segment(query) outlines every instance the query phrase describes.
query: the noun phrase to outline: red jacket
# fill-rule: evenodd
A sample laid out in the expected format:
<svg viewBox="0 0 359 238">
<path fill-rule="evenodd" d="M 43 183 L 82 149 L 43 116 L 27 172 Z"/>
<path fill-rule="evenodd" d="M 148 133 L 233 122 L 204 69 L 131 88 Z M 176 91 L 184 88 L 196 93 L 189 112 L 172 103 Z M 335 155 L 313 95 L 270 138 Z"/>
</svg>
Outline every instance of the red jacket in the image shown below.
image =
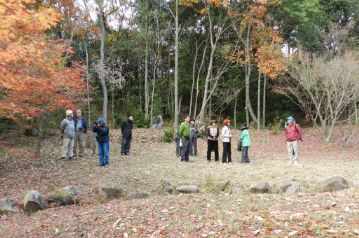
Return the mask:
<svg viewBox="0 0 359 238">
<path fill-rule="evenodd" d="M 291 124 L 293 125 L 288 125 L 285 130 L 285 136 L 288 142 L 289 141 L 295 141 L 299 139 L 301 140 L 302 138 L 302 134 L 301 129 L 299 125 L 295 123 Z"/>
</svg>

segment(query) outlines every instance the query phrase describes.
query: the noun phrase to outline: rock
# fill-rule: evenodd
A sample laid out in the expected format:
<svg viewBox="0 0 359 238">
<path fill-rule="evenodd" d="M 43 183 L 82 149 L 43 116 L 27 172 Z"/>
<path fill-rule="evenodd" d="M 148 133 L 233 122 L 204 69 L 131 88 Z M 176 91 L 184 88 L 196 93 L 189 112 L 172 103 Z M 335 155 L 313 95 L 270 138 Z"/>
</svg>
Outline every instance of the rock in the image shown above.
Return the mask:
<svg viewBox="0 0 359 238">
<path fill-rule="evenodd" d="M 273 191 L 276 193 L 294 193 L 299 191 L 300 190 L 300 186 L 298 181 L 294 180 L 290 181 L 291 180 L 281 180 L 273 184 Z"/>
<path fill-rule="evenodd" d="M 158 129 L 162 128 L 163 126 L 163 119 L 161 115 L 156 116 L 153 120 L 153 126 L 151 127 Z"/>
<path fill-rule="evenodd" d="M 147 192 L 143 192 L 137 191 L 135 192 L 131 194 L 130 193 L 129 199 L 144 199 L 150 196 L 149 195 Z"/>
<path fill-rule="evenodd" d="M 34 190 L 30 190 L 25 196 L 23 200 L 24 206 L 24 210 L 27 212 L 31 213 L 35 212 L 39 210 L 45 209 L 47 208 L 47 204 L 46 202 L 38 191 Z"/>
<path fill-rule="evenodd" d="M 272 191 L 271 187 L 270 186 L 267 182 L 261 182 L 259 183 L 258 183 L 254 186 L 251 188 L 249 192 L 252 193 L 271 193 Z"/>
<path fill-rule="evenodd" d="M 166 194 L 174 194 L 176 191 L 175 185 L 174 187 L 171 182 L 172 181 L 166 180 L 162 180 L 161 183 L 161 191 Z"/>
<path fill-rule="evenodd" d="M 99 188 L 99 192 L 100 196 L 101 196 L 106 200 L 119 199 L 117 198 L 123 197 L 123 190 L 121 188 L 111 187 L 102 187 L 104 188 Z"/>
<path fill-rule="evenodd" d="M 176 191 L 180 193 L 198 193 L 199 191 L 199 187 L 196 185 L 184 185 L 176 187 Z"/>
<path fill-rule="evenodd" d="M 82 193 L 80 189 L 76 187 L 72 186 L 66 186 L 66 187 L 59 189 L 56 190 L 51 193 L 47 199 L 48 202 L 51 203 L 55 203 L 59 206 L 63 206 L 70 205 L 74 204 L 74 197 Z"/>
<path fill-rule="evenodd" d="M 20 207 L 18 203 L 15 200 L 7 198 L 3 198 L 5 199 L 0 199 L 0 215 L 5 214 L 16 212 L 20 211 Z"/>
<path fill-rule="evenodd" d="M 62 190 L 69 194 L 69 195 L 73 197 L 78 195 L 82 193 L 81 189 L 77 187 L 71 186 L 67 186 L 63 188 L 62 189 Z"/>
<path fill-rule="evenodd" d="M 350 188 L 349 187 L 348 182 L 343 178 L 338 176 L 334 176 L 324 181 L 323 187 L 323 191 L 326 192 L 330 192 L 346 189 Z"/>
</svg>

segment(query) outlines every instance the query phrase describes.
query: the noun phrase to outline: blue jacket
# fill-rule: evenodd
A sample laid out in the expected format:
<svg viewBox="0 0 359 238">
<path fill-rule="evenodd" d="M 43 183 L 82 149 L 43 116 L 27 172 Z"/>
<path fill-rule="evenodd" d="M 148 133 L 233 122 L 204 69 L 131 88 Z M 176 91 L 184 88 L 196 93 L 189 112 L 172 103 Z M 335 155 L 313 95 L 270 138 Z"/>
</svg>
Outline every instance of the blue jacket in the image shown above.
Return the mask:
<svg viewBox="0 0 359 238">
<path fill-rule="evenodd" d="M 82 118 L 81 120 L 82 128 L 84 129 L 80 130 L 82 129 L 79 130 L 85 133 L 87 133 L 87 129 L 88 127 L 87 122 L 86 120 Z M 77 124 L 78 120 L 76 118 L 74 119 L 75 131 L 77 131 Z"/>
<path fill-rule="evenodd" d="M 96 139 L 98 143 L 102 143 L 110 141 L 109 140 L 109 127 L 105 125 L 103 126 L 94 126 L 92 131 L 95 133 L 96 133 Z"/>
<path fill-rule="evenodd" d="M 131 120 L 127 120 L 122 123 L 121 128 L 122 135 L 124 138 L 128 138 L 128 139 L 132 138 L 132 132 L 133 124 Z"/>
</svg>

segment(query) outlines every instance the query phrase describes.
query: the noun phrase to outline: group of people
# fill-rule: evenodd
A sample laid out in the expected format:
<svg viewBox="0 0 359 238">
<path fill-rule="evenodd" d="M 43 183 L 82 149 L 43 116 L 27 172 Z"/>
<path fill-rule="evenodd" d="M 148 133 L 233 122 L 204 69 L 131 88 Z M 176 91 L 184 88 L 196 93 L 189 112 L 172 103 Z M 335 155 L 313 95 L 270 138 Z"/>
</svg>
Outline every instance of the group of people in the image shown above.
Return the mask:
<svg viewBox="0 0 359 238">
<path fill-rule="evenodd" d="M 86 120 L 82 117 L 82 113 L 80 109 L 78 109 L 75 114 L 70 110 L 65 110 L 66 117 L 61 121 L 60 128 L 62 136 L 62 142 L 61 159 L 71 160 L 76 156 L 83 157 L 86 146 L 88 125 Z M 104 118 L 101 117 L 97 119 L 92 128 L 92 153 L 96 154 L 96 144 L 97 144 L 99 159 L 99 166 L 107 166 L 109 163 L 109 140 L 110 142 L 109 133 L 110 131 Z M 121 129 L 122 134 L 121 153 L 122 156 L 129 156 L 132 134 L 133 124 L 132 126 L 133 117 L 129 115 L 126 121 L 122 122 Z"/>
<path fill-rule="evenodd" d="M 232 136 L 230 127 L 231 121 L 227 119 L 223 120 L 223 127 L 220 134 L 220 131 L 216 124 L 216 120 L 212 120 L 209 125 L 206 129 L 207 151 L 207 161 L 211 162 L 211 153 L 214 152 L 215 157 L 215 161 L 219 161 L 219 147 L 218 142 L 221 135 L 223 148 L 222 157 L 222 163 L 232 163 L 232 154 L 231 150 L 232 140 Z M 179 153 L 182 162 L 189 162 L 189 155 L 197 155 L 197 147 L 198 129 L 194 119 L 190 119 L 188 115 L 181 124 L 178 132 L 179 140 Z M 242 152 L 242 156 L 241 163 L 250 163 L 248 152 L 249 148 L 251 145 L 251 141 L 249 133 L 247 126 L 242 125 L 240 128 L 241 131 L 240 138 L 237 149 Z"/>
<path fill-rule="evenodd" d="M 215 161 L 219 161 L 219 139 L 221 136 L 223 148 L 222 159 L 222 163 L 232 164 L 232 136 L 230 127 L 231 121 L 227 119 L 223 119 L 223 126 L 220 134 L 220 131 L 216 124 L 216 120 L 212 120 L 207 128 L 205 134 L 207 142 L 207 161 L 211 162 L 211 154 L 214 152 Z M 189 162 L 189 155 L 197 155 L 197 147 L 198 129 L 194 119 L 190 119 L 188 115 L 181 124 L 178 133 L 179 140 L 177 152 L 180 157 L 182 162 Z M 285 125 L 285 136 L 287 144 L 288 158 L 289 162 L 294 165 L 298 165 L 298 156 L 299 150 L 298 141 L 302 141 L 302 132 L 300 126 L 295 121 L 293 116 L 289 116 Z M 237 145 L 237 150 L 241 152 L 241 163 L 250 163 L 248 152 L 250 147 L 252 145 L 248 128 L 246 125 L 240 125 L 240 138 Z"/>
</svg>

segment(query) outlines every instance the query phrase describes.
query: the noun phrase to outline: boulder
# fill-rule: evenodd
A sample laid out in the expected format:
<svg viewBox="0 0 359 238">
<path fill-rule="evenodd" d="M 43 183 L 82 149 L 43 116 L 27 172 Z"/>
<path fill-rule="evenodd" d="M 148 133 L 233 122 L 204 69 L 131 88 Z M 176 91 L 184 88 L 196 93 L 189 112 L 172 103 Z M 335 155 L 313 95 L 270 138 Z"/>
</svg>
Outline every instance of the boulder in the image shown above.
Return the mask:
<svg viewBox="0 0 359 238">
<path fill-rule="evenodd" d="M 113 187 L 101 187 L 103 188 L 99 188 L 99 192 L 100 196 L 101 196 L 106 200 L 119 199 L 117 198 L 123 197 L 123 190 L 121 188 Z"/>
<path fill-rule="evenodd" d="M 4 214 L 13 213 L 11 212 L 16 212 L 20 211 L 20 207 L 18 203 L 15 200 L 7 198 L 3 198 L 5 199 L 0 199 L 0 215 Z"/>
<path fill-rule="evenodd" d="M 199 191 L 199 187 L 196 185 L 181 185 L 183 186 L 178 186 L 176 187 L 176 191 L 180 193 L 198 193 Z"/>
<path fill-rule="evenodd" d="M 47 207 L 47 203 L 43 198 L 39 192 L 35 190 L 30 190 L 25 196 L 23 200 L 24 206 L 24 210 L 29 213 L 31 213 L 35 212 L 39 210 L 46 209 Z"/>
<path fill-rule="evenodd" d="M 63 206 L 70 205 L 74 204 L 74 197 L 80 194 L 81 194 L 81 190 L 79 188 L 72 186 L 66 186 L 66 187 L 59 189 L 55 190 L 51 193 L 47 199 L 48 202 L 51 203 L 55 203 L 59 206 Z"/>
<path fill-rule="evenodd" d="M 266 182 L 259 182 L 261 183 L 257 183 L 256 185 L 251 188 L 249 192 L 252 193 L 258 194 L 259 193 L 271 193 L 272 191 L 272 189 L 270 185 Z"/>
<path fill-rule="evenodd" d="M 147 192 L 145 192 L 137 191 L 129 195 L 129 199 L 144 199 L 150 196 L 149 195 Z"/>
<path fill-rule="evenodd" d="M 159 129 L 163 127 L 163 119 L 161 115 L 156 116 L 153 120 L 153 125 L 152 127 L 156 129 Z"/>
<path fill-rule="evenodd" d="M 330 192 L 347 189 L 349 188 L 348 182 L 343 178 L 338 176 L 334 176 L 324 181 L 323 187 L 323 191 L 326 192 Z"/>
<path fill-rule="evenodd" d="M 67 186 L 61 189 L 63 190 L 63 191 L 67 193 L 71 196 L 73 197 L 78 195 L 82 193 L 81 189 L 77 187 L 71 186 Z"/>
<path fill-rule="evenodd" d="M 161 191 L 166 194 L 174 194 L 176 191 L 175 185 L 174 187 L 171 182 L 172 181 L 166 180 L 162 180 L 161 183 Z"/>
<path fill-rule="evenodd" d="M 273 191 L 276 193 L 294 193 L 299 191 L 300 189 L 300 185 L 298 181 L 294 180 L 280 180 L 273 184 Z"/>
</svg>

